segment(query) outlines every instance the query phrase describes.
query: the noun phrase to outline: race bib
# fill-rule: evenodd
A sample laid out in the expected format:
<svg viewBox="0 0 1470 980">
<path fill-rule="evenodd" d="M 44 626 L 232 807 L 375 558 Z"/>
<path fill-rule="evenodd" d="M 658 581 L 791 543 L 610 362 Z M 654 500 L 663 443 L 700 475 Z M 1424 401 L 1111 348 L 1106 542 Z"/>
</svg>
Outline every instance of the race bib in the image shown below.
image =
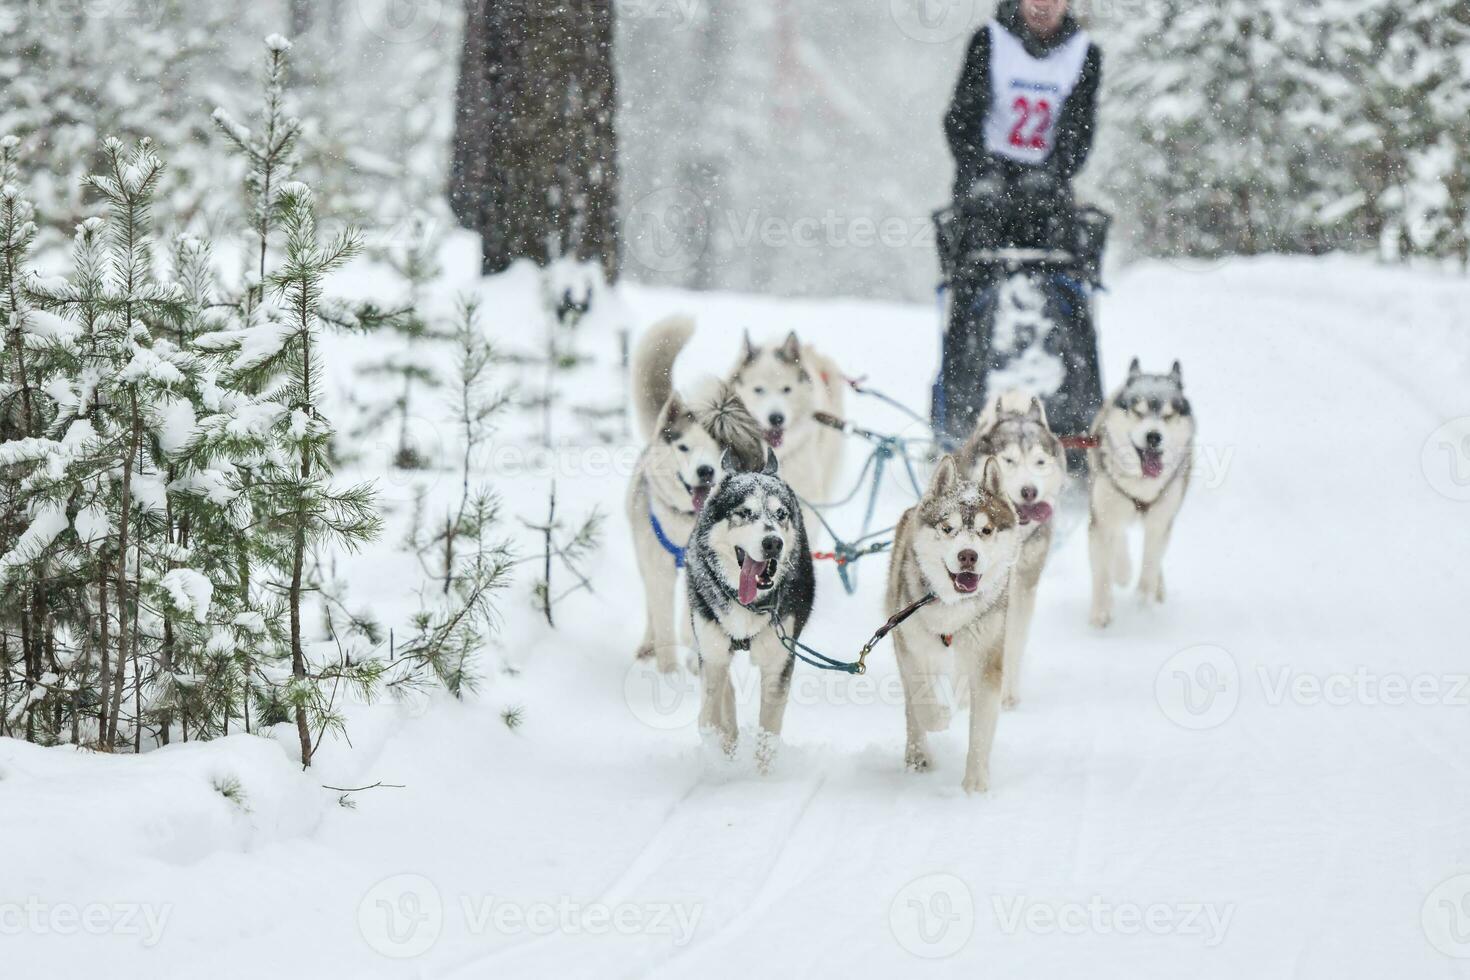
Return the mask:
<svg viewBox="0 0 1470 980">
<path fill-rule="evenodd" d="M 990 33 L 990 58 L 991 102 L 984 128 L 985 148 L 992 154 L 1032 165 L 1044 163 L 1054 152 L 1057 126 L 1065 102 L 1079 82 L 1090 43 L 1088 36 L 1080 31 L 1042 58 L 1031 57 L 1018 38 L 993 21 L 986 26 Z"/>
</svg>

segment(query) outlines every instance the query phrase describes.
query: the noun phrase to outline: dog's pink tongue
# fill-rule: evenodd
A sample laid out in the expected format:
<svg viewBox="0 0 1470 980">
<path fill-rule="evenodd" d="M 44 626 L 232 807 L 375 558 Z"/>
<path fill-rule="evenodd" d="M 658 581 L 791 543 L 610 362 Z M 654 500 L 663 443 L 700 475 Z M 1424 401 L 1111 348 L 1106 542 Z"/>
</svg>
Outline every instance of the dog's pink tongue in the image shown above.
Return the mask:
<svg viewBox="0 0 1470 980">
<path fill-rule="evenodd" d="M 1141 455 L 1143 475 L 1150 478 L 1158 478 L 1163 472 L 1163 459 L 1161 453 L 1145 451 Z"/>
<path fill-rule="evenodd" d="M 1019 509 L 1019 513 L 1022 523 L 1045 523 L 1052 517 L 1053 509 L 1050 504 L 1043 502 L 1024 504 Z"/>
<path fill-rule="evenodd" d="M 780 448 L 784 437 L 784 430 L 779 428 L 765 430 L 765 439 L 772 448 Z"/>
<path fill-rule="evenodd" d="M 697 513 L 701 511 L 707 500 L 710 491 L 710 487 L 706 485 L 701 485 L 694 488 L 691 497 L 691 503 L 693 510 Z"/>
<path fill-rule="evenodd" d="M 756 600 L 758 593 L 758 587 L 757 580 L 764 566 L 763 562 L 747 556 L 742 564 L 738 590 L 738 600 L 742 605 L 749 606 Z"/>
</svg>

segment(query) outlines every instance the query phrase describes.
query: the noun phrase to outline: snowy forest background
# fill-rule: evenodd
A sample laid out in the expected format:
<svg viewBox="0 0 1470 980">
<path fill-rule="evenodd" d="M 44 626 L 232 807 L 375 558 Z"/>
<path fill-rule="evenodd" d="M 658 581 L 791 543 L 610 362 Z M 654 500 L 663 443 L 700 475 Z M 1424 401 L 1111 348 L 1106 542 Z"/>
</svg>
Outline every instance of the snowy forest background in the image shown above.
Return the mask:
<svg viewBox="0 0 1470 980">
<path fill-rule="evenodd" d="M 773 0 L 728 5 L 698 0 L 587 0 L 559 5 L 584 22 L 606 11 L 617 102 L 615 221 L 623 232 L 621 272 L 633 278 L 683 286 L 791 294 L 927 298 L 937 277 L 928 216 L 945 201 L 951 171 L 939 124 L 969 36 L 992 12 L 987 0 L 876 0 L 847 4 Z M 1083 0 L 1072 7 L 1105 48 L 1104 117 L 1094 158 L 1082 176 L 1081 194 L 1117 214 L 1116 258 L 1347 251 L 1466 259 L 1470 160 L 1470 6 L 1457 0 L 1276 3 Z M 238 165 L 213 138 L 207 111 L 255 85 L 258 40 L 276 31 L 296 42 L 295 110 L 304 121 L 305 165 L 325 213 L 361 224 L 369 240 L 403 239 L 420 220 L 443 227 L 465 6 L 450 0 L 286 0 L 226 8 L 193 0 L 123 0 L 74 4 L 19 0 L 2 10 L 0 132 L 51 135 L 24 155 L 42 224 L 66 236 L 87 209 L 80 178 L 95 166 L 101 136 L 148 137 L 171 152 L 161 191 L 170 220 L 205 229 L 222 220 L 218 188 L 239 177 Z M 502 19 L 473 24 L 491 33 L 541 4 L 471 4 Z"/>
<path fill-rule="evenodd" d="M 493 487 L 479 488 L 474 457 L 503 413 L 520 410 L 532 438 L 551 445 L 556 374 L 588 367 L 574 332 L 605 278 L 754 293 L 929 299 L 937 272 L 929 221 L 951 180 L 940 124 L 968 38 L 990 13 L 985 3 L 890 0 L 842 4 L 774 0 L 573 0 L 560 4 L 336 1 L 222 5 L 193 0 L 132 0 L 73 4 L 18 0 L 0 10 L 0 307 L 5 329 L 0 500 L 0 733 L 121 750 L 280 723 L 293 725 L 306 763 L 348 699 L 436 684 L 457 693 L 474 685 L 474 657 L 497 622 L 493 600 L 514 570 Z M 1194 4 L 1122 0 L 1077 8 L 1105 49 L 1104 123 L 1081 193 L 1117 213 L 1114 260 L 1350 251 L 1396 261 L 1470 262 L 1470 5 L 1449 0 Z M 366 616 L 334 578 L 334 555 L 382 534 L 381 511 L 369 484 L 334 480 L 365 431 L 398 430 L 391 467 L 452 473 L 448 501 L 415 502 L 402 547 L 422 569 L 420 610 L 395 625 Z M 552 328 L 544 349 L 495 351 L 485 321 L 515 333 L 502 311 L 432 303 L 424 293 L 456 220 L 485 233 L 484 269 L 498 272 L 514 257 L 582 259 L 542 282 Z M 361 372 L 391 393 L 333 420 L 323 412 L 322 334 L 331 330 L 390 338 L 387 355 Z M 557 517 L 554 487 L 544 523 L 516 515 L 542 542 L 534 594 L 549 625 L 557 595 L 552 568 L 573 584 L 600 531 L 596 513 Z M 433 459 L 409 437 L 411 406 L 429 397 L 447 406 L 458 447 Z M 357 255 L 383 269 L 396 298 L 334 294 L 328 277 Z M 616 405 L 570 405 L 581 425 L 604 442 L 627 430 Z M 459 70 L 473 62 L 497 98 L 486 98 Z M 511 396 L 512 377 L 529 372 L 543 387 Z M 558 71 L 578 84 L 545 84 Z"/>
</svg>

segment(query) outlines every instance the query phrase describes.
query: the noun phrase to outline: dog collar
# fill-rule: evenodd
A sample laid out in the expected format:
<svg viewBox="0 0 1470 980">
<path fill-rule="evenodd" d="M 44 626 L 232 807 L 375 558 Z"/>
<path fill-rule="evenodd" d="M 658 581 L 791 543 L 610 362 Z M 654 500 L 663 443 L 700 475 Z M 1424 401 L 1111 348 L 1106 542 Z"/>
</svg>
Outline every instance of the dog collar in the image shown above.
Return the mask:
<svg viewBox="0 0 1470 980">
<path fill-rule="evenodd" d="M 657 540 L 666 552 L 670 554 L 674 559 L 676 569 L 683 569 L 686 564 L 686 548 L 678 546 L 668 537 L 650 506 L 648 513 L 650 526 Z"/>
</svg>

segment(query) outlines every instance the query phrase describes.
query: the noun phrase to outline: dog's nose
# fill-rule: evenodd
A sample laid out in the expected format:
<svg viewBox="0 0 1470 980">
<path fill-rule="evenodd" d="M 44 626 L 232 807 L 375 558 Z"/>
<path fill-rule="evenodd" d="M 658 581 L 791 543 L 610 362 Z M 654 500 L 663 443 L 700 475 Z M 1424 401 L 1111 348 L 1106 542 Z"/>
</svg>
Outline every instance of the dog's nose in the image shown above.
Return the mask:
<svg viewBox="0 0 1470 980">
<path fill-rule="evenodd" d="M 1037 487 L 1030 485 L 1022 486 L 1020 493 L 1024 502 L 1033 502 L 1036 498 L 1038 494 Z"/>
<path fill-rule="evenodd" d="M 778 557 L 782 551 L 783 547 L 783 540 L 779 537 L 774 535 L 770 535 L 763 538 L 761 543 L 763 555 L 766 559 Z"/>
<path fill-rule="evenodd" d="M 977 552 L 971 549 L 961 550 L 957 557 L 963 571 L 973 570 L 978 560 L 978 556 Z"/>
<path fill-rule="evenodd" d="M 774 428 L 780 428 L 784 426 L 785 418 L 784 414 L 780 412 L 772 412 L 768 417 L 770 425 Z"/>
<path fill-rule="evenodd" d="M 707 464 L 698 467 L 696 473 L 698 480 L 702 483 L 707 484 L 713 481 L 715 474 L 714 468 Z"/>
<path fill-rule="evenodd" d="M 1162 436 L 1160 432 L 1156 431 L 1151 431 L 1146 434 L 1145 440 L 1149 448 L 1158 448 L 1162 441 Z"/>
</svg>

